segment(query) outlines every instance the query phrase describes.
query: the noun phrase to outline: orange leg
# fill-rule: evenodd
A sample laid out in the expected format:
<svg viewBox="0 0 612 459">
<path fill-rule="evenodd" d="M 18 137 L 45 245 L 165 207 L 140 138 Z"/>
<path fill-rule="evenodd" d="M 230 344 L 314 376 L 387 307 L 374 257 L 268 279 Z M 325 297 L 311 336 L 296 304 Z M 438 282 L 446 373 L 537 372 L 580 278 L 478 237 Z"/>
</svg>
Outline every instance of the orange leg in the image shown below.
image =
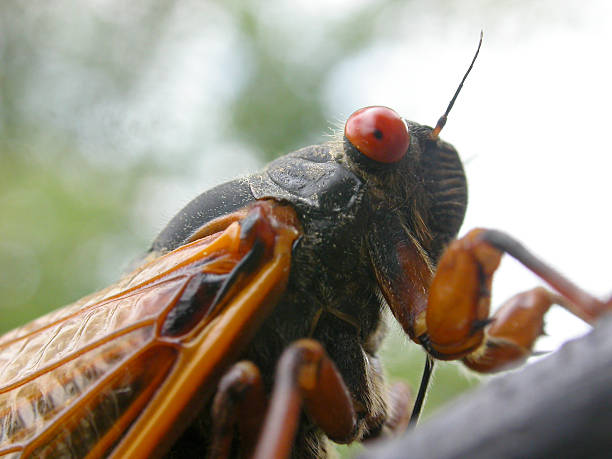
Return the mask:
<svg viewBox="0 0 612 459">
<path fill-rule="evenodd" d="M 592 324 L 603 314 L 610 310 L 610 301 L 604 302 L 594 297 L 580 288 L 553 268 L 528 251 L 523 245 L 506 234 L 499 231 L 489 230 L 482 234 L 482 240 L 501 251 L 508 253 L 545 281 L 554 289 L 570 301 L 562 305 L 572 313 L 586 322 Z"/>
<path fill-rule="evenodd" d="M 212 406 L 213 429 L 209 458 L 222 459 L 231 456 L 237 430 L 240 443 L 239 447 L 243 457 L 268 458 L 281 458 L 290 456 L 299 422 L 303 411 L 330 439 L 338 443 L 348 443 L 356 439 L 359 434 L 359 424 L 352 398 L 340 374 L 320 343 L 311 339 L 302 339 L 289 346 L 282 354 L 277 367 L 274 387 L 268 404 L 259 371 L 251 362 L 244 361 L 236 364 L 221 378 Z M 381 427 L 369 433 L 367 438 L 373 438 L 383 433 L 403 432 L 408 424 L 412 402 L 412 395 L 409 387 L 403 383 L 397 383 L 389 388 L 389 415 L 379 422 L 374 419 L 370 420 L 371 425 Z"/>
<path fill-rule="evenodd" d="M 278 365 L 270 405 L 254 457 L 260 459 L 289 457 L 303 406 L 310 419 L 319 426 L 331 440 L 341 443 L 348 443 L 355 438 L 357 427 L 357 419 L 351 397 L 337 369 L 318 342 L 308 339 L 303 339 L 296 342 L 283 352 Z"/>
<path fill-rule="evenodd" d="M 485 342 L 479 349 L 463 358 L 463 362 L 470 368 L 476 371 L 484 373 L 493 372 L 522 364 L 532 353 L 533 346 L 538 337 L 542 335 L 544 323 L 544 315 L 553 304 L 564 305 L 569 304 L 565 298 L 542 287 L 537 287 L 531 290 L 517 294 L 502 305 L 493 316 L 491 324 L 485 328 Z"/>
<path fill-rule="evenodd" d="M 431 284 L 426 315 L 427 332 L 418 338 L 432 356 L 444 360 L 463 359 L 468 366 L 478 371 L 491 372 L 522 362 L 530 355 L 533 344 L 542 333 L 543 317 L 552 304 L 559 304 L 588 323 L 592 323 L 604 312 L 611 309 L 610 302 L 605 303 L 588 294 L 531 253 L 519 243 L 507 235 L 498 231 L 477 229 L 470 232 L 461 239 L 450 244 L 440 260 L 436 274 Z M 512 256 L 543 279 L 561 295 L 554 294 L 541 287 L 518 295 L 507 302 L 493 317 L 489 319 L 490 297 L 492 278 L 504 252 Z"/>
<path fill-rule="evenodd" d="M 219 383 L 212 407 L 213 428 L 212 439 L 209 455 L 210 459 L 222 459 L 230 456 L 235 427 L 237 426 L 240 440 L 240 446 L 246 458 L 251 456 L 257 441 L 266 408 L 266 396 L 259 369 L 252 363 L 245 360 L 234 365 L 223 377 Z"/>
</svg>

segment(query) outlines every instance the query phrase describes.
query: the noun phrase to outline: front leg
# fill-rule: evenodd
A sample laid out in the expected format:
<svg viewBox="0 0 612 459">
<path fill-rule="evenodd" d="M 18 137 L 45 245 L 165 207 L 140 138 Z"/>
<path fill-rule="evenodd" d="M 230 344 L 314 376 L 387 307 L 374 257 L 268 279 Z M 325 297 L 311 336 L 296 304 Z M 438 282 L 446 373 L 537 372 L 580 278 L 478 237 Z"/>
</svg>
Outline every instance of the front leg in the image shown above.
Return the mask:
<svg viewBox="0 0 612 459">
<path fill-rule="evenodd" d="M 504 303 L 496 312 L 492 318 L 490 325 L 485 328 L 486 338 L 483 344 L 480 348 L 463 358 L 464 364 L 473 370 L 483 373 L 489 373 L 520 365 L 531 356 L 534 343 L 543 334 L 544 316 L 553 304 L 562 305 L 570 304 L 563 296 L 554 293 L 542 287 L 536 288 L 517 294 Z"/>
<path fill-rule="evenodd" d="M 450 360 L 462 358 L 469 367 L 482 372 L 491 372 L 522 363 L 530 354 L 534 342 L 542 333 L 543 317 L 552 304 L 559 304 L 587 322 L 592 323 L 611 306 L 591 296 L 529 252 L 526 248 L 506 234 L 497 231 L 477 229 L 451 244 L 441 258 L 436 274 L 431 284 L 426 318 L 427 332 L 421 337 L 421 342 L 430 354 L 439 359 Z M 539 276 L 562 295 L 553 294 L 541 287 L 518 295 L 507 302 L 493 317 L 489 319 L 490 294 L 492 277 L 505 251 Z"/>
</svg>

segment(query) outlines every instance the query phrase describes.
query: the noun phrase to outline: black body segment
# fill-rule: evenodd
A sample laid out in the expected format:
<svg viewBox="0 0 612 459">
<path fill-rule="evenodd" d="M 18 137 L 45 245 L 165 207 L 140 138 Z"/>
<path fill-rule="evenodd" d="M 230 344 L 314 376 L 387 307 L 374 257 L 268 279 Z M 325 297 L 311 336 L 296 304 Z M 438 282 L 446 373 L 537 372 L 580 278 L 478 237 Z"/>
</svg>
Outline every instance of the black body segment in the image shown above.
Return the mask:
<svg viewBox="0 0 612 459">
<path fill-rule="evenodd" d="M 270 163 L 260 172 L 222 184 L 201 194 L 184 207 L 158 236 L 152 246 L 152 251 L 165 252 L 176 248 L 188 241 L 190 237 L 198 228 L 214 219 L 242 208 L 255 200 L 270 198 L 290 203 L 294 206 L 302 219 L 311 214 L 328 215 L 343 213 L 354 204 L 363 186 L 362 181 L 344 165 L 337 162 L 331 145 L 318 145 L 304 148 L 284 156 Z"/>
<path fill-rule="evenodd" d="M 329 145 L 307 147 L 284 156 L 272 162 L 259 174 L 252 175 L 248 179 L 253 194 L 257 199 L 272 198 L 287 201 L 294 205 L 298 211 L 306 214 L 314 211 L 332 213 L 338 213 L 350 208 L 358 196 L 363 186 L 361 180 L 341 163 L 337 162 L 334 153 L 334 149 Z"/>
<path fill-rule="evenodd" d="M 186 205 L 168 224 L 157 237 L 151 246 L 151 251 L 164 253 L 175 249 L 187 242 L 192 234 L 203 224 L 223 215 L 227 214 L 244 207 L 255 200 L 246 179 L 240 178 L 222 184 L 202 193 Z"/>
</svg>

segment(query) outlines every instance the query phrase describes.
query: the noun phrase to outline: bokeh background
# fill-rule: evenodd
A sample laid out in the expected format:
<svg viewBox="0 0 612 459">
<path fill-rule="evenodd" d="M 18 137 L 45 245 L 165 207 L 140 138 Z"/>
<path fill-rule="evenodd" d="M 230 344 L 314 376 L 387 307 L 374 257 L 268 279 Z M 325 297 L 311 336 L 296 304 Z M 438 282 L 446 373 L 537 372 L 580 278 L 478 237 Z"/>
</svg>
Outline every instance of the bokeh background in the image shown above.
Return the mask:
<svg viewBox="0 0 612 459">
<path fill-rule="evenodd" d="M 462 232 L 477 225 L 509 231 L 588 290 L 603 296 L 612 288 L 607 262 L 611 257 L 609 204 L 610 142 L 612 3 L 606 1 L 400 0 L 146 0 L 138 2 L 115 0 L 0 1 L 0 333 L 116 280 L 179 208 L 204 189 L 240 174 L 251 172 L 275 157 L 310 143 L 319 143 L 355 109 L 371 104 L 391 106 L 408 119 L 433 125 L 446 106 L 474 53 L 481 28 L 485 36 L 482 52 L 441 136 L 455 145 L 464 159 L 470 187 L 468 215 Z M 393 328 L 386 352 L 390 374 L 418 384 L 424 355 Z M 439 365 L 424 416 L 479 380 L 451 363 Z M 498 304 L 513 293 L 537 285 L 539 281 L 511 260 L 506 260 L 494 285 L 494 302 Z M 567 339 L 587 331 L 582 322 L 554 309 L 539 349 L 553 349 Z"/>
</svg>

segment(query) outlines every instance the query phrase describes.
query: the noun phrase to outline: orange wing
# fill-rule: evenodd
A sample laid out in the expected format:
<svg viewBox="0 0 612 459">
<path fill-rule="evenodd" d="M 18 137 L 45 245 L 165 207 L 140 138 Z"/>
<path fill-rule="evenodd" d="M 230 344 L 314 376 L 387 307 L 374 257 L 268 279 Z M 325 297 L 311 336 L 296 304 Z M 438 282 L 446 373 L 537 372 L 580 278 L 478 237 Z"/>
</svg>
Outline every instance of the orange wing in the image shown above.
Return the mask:
<svg viewBox="0 0 612 459">
<path fill-rule="evenodd" d="M 98 457 L 109 454 L 118 457 L 149 457 L 169 445 L 197 412 L 186 407 L 209 396 L 221 372 L 242 350 L 283 291 L 288 277 L 292 244 L 299 235 L 294 210 L 269 201 L 259 202 L 232 218 L 224 218 L 221 231 L 218 224 L 210 226 L 215 232 L 149 262 L 113 286 L 36 320 L 0 338 L 0 455 L 11 457 Z"/>
</svg>

